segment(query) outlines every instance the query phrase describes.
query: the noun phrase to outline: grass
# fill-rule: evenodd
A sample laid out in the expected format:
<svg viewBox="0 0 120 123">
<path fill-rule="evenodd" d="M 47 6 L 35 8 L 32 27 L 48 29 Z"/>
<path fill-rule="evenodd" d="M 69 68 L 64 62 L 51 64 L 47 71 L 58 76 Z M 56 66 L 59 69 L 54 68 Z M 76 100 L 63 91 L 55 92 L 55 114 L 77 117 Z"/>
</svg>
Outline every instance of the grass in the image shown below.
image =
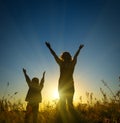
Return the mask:
<svg viewBox="0 0 120 123">
<path fill-rule="evenodd" d="M 81 103 L 82 101 L 81 97 L 80 100 L 76 106 L 75 107 L 75 112 L 70 114 L 70 113 L 68 110 L 65 115 L 69 116 L 68 117 L 68 121 L 65 123 L 69 122 L 70 123 L 78 123 L 71 118 L 75 116 L 76 114 L 78 118 L 79 116 L 79 120 L 81 120 L 77 122 L 79 123 L 116 123 L 120 123 L 120 89 L 115 92 L 117 93 L 113 93 L 112 89 L 108 86 L 106 82 L 102 80 L 103 83 L 106 88 L 107 89 L 109 90 L 112 96 L 111 98 L 108 98 L 107 94 L 104 92 L 102 88 L 100 88 L 100 91 L 103 97 L 101 100 L 97 100 L 96 98 L 93 102 L 93 93 L 86 93 L 87 101 L 87 103 L 85 104 Z M 6 99 L 3 97 L 4 98 L 0 98 L 0 123 L 24 123 L 24 119 L 25 111 L 24 105 L 19 101 L 12 103 L 8 100 L 10 99 Z M 49 103 L 49 102 L 44 104 L 44 108 L 41 110 L 40 111 L 38 117 L 38 123 L 58 123 L 57 115 L 58 117 L 57 101 L 54 101 L 54 104 Z M 64 112 L 63 113 L 64 115 Z"/>
</svg>

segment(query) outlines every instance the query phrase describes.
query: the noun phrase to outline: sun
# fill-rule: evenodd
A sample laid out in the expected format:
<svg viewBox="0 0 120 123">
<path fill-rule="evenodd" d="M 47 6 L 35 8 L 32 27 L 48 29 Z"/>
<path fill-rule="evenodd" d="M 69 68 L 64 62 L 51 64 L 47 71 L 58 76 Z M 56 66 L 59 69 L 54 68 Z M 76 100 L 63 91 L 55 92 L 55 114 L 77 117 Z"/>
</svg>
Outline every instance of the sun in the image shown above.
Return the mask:
<svg viewBox="0 0 120 123">
<path fill-rule="evenodd" d="M 53 90 L 53 93 L 52 94 L 54 99 L 59 99 L 59 94 L 57 90 Z"/>
</svg>

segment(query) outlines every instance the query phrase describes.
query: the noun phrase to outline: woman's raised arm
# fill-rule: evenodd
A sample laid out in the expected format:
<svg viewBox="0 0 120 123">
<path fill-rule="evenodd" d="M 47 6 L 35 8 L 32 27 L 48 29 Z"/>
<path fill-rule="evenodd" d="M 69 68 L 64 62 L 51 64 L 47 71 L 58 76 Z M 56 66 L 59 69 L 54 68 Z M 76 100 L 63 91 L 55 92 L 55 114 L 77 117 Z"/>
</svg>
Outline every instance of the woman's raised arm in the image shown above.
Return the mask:
<svg viewBox="0 0 120 123">
<path fill-rule="evenodd" d="M 51 53 L 54 57 L 57 63 L 60 64 L 61 60 L 59 58 L 56 54 L 55 52 L 51 47 L 50 43 L 49 42 L 45 42 L 46 46 L 47 46 Z"/>
<path fill-rule="evenodd" d="M 79 56 L 80 51 L 84 46 L 85 45 L 81 44 L 75 54 L 73 58 L 73 60 L 76 64 L 77 58 L 78 54 Z"/>
</svg>

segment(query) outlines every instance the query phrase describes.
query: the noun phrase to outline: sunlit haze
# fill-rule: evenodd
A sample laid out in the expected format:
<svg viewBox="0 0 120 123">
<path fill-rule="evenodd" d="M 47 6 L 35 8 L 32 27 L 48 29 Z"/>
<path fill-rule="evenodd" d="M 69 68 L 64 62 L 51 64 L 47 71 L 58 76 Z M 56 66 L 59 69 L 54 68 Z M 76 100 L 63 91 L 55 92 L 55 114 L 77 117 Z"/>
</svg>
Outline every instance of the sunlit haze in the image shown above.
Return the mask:
<svg viewBox="0 0 120 123">
<path fill-rule="evenodd" d="M 13 101 L 18 100 L 24 101 L 28 90 L 28 86 L 26 82 L 23 74 L 22 69 L 25 68 L 30 78 L 37 77 L 41 79 L 44 71 L 46 71 L 44 87 L 42 91 L 42 95 L 43 101 L 51 101 L 59 98 L 58 91 L 59 67 L 56 63 L 45 44 L 45 40 L 46 41 L 50 42 L 51 46 L 59 57 L 63 51 L 69 51 L 73 57 L 80 44 L 84 44 L 84 47 L 81 51 L 78 57 L 73 76 L 74 78 L 75 91 L 74 100 L 76 102 L 80 101 L 80 97 L 82 96 L 83 102 L 86 102 L 86 92 L 93 93 L 94 97 L 98 99 L 101 98 L 100 88 L 102 88 L 107 92 L 109 92 L 105 87 L 101 81 L 101 80 L 105 80 L 114 92 L 118 89 L 118 85 L 119 83 L 118 78 L 120 75 L 120 4 L 119 0 L 87 0 L 83 1 L 79 0 L 52 0 L 54 1 L 47 0 L 33 1 L 19 0 L 21 1 L 13 0 L 9 1 L 5 0 L 1 0 L 0 3 L 0 57 L 0 97 L 4 97 L 9 99 Z"/>
</svg>

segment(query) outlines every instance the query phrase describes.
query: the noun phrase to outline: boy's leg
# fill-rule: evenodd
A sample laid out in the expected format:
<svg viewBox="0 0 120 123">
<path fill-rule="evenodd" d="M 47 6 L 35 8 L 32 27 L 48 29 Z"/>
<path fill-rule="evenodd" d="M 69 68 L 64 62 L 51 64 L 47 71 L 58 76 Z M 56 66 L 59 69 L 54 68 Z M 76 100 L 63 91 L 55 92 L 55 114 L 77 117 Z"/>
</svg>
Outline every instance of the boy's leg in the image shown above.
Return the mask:
<svg viewBox="0 0 120 123">
<path fill-rule="evenodd" d="M 36 104 L 33 104 L 32 108 L 33 106 L 33 123 L 37 123 L 38 119 L 38 113 L 39 107 L 39 103 L 34 103 Z"/>
<path fill-rule="evenodd" d="M 29 123 L 29 120 L 32 114 L 32 107 L 30 103 L 28 103 L 26 107 L 26 111 L 25 116 L 24 123 Z"/>
</svg>

